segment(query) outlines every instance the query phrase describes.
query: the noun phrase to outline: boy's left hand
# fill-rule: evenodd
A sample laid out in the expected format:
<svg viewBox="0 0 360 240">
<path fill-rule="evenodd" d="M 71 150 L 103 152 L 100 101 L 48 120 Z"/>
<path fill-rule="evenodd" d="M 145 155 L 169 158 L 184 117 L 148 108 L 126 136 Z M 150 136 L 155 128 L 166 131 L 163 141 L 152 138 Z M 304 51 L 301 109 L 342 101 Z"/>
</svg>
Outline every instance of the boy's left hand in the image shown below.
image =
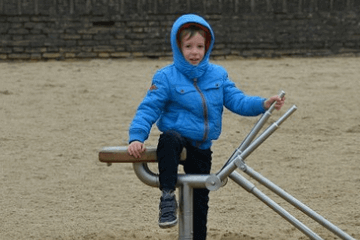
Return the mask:
<svg viewBox="0 0 360 240">
<path fill-rule="evenodd" d="M 275 106 L 274 106 L 276 110 L 280 110 L 284 104 L 285 101 L 285 97 L 281 98 L 279 96 L 275 95 L 276 96 L 273 96 L 266 100 L 264 104 L 266 109 L 269 109 L 272 104 L 272 103 L 276 101 L 276 102 Z"/>
</svg>

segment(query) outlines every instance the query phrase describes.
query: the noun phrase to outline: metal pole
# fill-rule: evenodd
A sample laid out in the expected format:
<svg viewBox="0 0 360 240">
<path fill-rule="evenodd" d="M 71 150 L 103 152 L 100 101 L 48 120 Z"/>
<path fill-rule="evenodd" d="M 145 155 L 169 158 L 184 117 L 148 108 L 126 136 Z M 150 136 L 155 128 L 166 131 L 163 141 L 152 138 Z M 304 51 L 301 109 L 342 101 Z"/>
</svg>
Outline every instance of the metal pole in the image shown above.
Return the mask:
<svg viewBox="0 0 360 240">
<path fill-rule="evenodd" d="M 253 140 L 269 118 L 272 114 L 272 113 L 275 108 L 275 106 L 276 102 L 273 102 L 271 106 L 269 108 L 261 117 L 250 132 L 245 139 L 241 144 L 238 149 L 239 151 L 243 151 Z M 282 98 L 285 96 L 285 92 L 280 90 L 279 97 Z"/>
<path fill-rule="evenodd" d="M 224 183 L 214 181 L 214 186 L 208 183 L 208 181 L 213 179 L 217 180 L 217 177 L 213 174 L 178 174 L 177 187 L 181 187 L 183 185 L 188 185 L 193 188 L 207 188 L 210 190 L 215 190 L 222 186 Z M 134 172 L 141 181 L 147 185 L 154 187 L 160 187 L 159 179 L 159 175 L 151 171 L 148 166 L 147 162 L 140 162 L 138 163 L 133 163 Z"/>
<path fill-rule="evenodd" d="M 235 171 L 231 173 L 229 177 L 235 182 L 249 192 L 253 194 L 259 199 L 276 212 L 302 232 L 311 239 L 319 240 L 323 239 L 315 233 L 305 225 L 298 220 L 290 214 L 284 209 L 258 189 L 249 181 L 240 174 Z"/>
<path fill-rule="evenodd" d="M 259 119 L 250 132 L 246 137 L 242 143 L 240 145 L 234 152 L 228 160 L 225 165 L 225 166 L 230 162 L 233 160 L 236 155 L 237 152 L 240 152 L 246 149 L 250 144 L 259 132 L 269 118 L 272 114 L 272 113 L 275 108 L 275 106 L 276 102 L 273 102 L 271 106 L 269 108 Z M 280 98 L 283 98 L 285 95 L 285 93 L 282 89 L 278 94 Z"/>
<path fill-rule="evenodd" d="M 281 124 L 294 112 L 296 111 L 297 107 L 294 105 L 281 117 L 275 122 L 271 125 L 256 139 L 240 154 L 235 154 L 235 155 L 231 161 L 221 170 L 217 173 L 217 175 L 220 179 L 222 181 L 233 171 L 236 169 L 236 163 L 238 159 L 241 161 L 243 160 L 249 155 L 268 138 L 272 133 L 276 131 Z"/>
<path fill-rule="evenodd" d="M 179 240 L 193 240 L 193 188 L 187 184 L 184 184 L 179 187 Z"/>
<path fill-rule="evenodd" d="M 258 173 L 250 167 L 246 166 L 247 167 L 243 168 L 244 172 L 268 188 L 272 191 L 297 208 L 317 222 L 335 234 L 342 239 L 347 240 L 356 240 L 346 233 L 320 215 L 304 204 L 285 191 L 269 180 Z"/>
</svg>

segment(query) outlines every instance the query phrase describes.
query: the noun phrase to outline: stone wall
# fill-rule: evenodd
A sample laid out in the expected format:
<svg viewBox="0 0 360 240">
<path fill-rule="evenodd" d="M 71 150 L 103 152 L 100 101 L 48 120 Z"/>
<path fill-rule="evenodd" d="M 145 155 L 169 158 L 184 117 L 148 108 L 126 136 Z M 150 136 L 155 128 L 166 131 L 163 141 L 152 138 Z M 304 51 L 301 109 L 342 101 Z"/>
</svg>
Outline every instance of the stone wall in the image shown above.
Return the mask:
<svg viewBox="0 0 360 240">
<path fill-rule="evenodd" d="M 192 0 L 33 0 L 0 0 L 0 60 L 36 60 L 59 59 L 110 58 L 143 57 L 155 58 L 171 56 L 169 34 L 172 24 L 176 18 L 185 13 L 196 13 L 208 20 L 217 35 L 213 56 L 218 57 L 232 56 L 251 57 L 306 56 L 324 56 L 338 54 L 360 55 L 360 0 Z"/>
</svg>

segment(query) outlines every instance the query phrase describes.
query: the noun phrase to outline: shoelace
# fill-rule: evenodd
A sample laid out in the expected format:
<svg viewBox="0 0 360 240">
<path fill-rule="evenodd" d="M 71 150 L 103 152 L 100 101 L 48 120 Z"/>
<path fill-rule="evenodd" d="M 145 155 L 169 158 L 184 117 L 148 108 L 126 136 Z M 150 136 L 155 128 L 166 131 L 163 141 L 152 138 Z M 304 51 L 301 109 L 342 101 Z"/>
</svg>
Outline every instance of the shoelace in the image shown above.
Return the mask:
<svg viewBox="0 0 360 240">
<path fill-rule="evenodd" d="M 174 209 L 175 211 L 177 207 L 176 202 L 173 197 L 171 198 L 166 198 L 161 201 L 160 208 L 161 212 L 164 217 L 174 214 Z"/>
</svg>

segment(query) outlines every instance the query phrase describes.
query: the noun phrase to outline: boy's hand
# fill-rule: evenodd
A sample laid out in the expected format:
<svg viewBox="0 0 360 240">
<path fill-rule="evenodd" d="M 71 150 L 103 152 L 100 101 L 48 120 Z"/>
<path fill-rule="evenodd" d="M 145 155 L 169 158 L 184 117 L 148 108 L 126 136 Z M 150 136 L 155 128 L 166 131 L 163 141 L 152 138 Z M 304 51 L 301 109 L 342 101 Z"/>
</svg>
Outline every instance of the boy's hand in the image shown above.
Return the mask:
<svg viewBox="0 0 360 240">
<path fill-rule="evenodd" d="M 279 96 L 275 95 L 276 96 L 273 96 L 266 100 L 264 104 L 266 109 L 269 109 L 272 104 L 272 103 L 276 101 L 276 102 L 275 106 L 274 106 L 276 110 L 280 110 L 284 104 L 285 101 L 285 97 L 281 98 Z"/>
<path fill-rule="evenodd" d="M 128 147 L 128 153 L 132 156 L 136 158 L 140 158 L 142 153 L 146 150 L 145 145 L 141 142 L 137 141 L 133 141 L 133 143 L 132 141 Z"/>
</svg>

